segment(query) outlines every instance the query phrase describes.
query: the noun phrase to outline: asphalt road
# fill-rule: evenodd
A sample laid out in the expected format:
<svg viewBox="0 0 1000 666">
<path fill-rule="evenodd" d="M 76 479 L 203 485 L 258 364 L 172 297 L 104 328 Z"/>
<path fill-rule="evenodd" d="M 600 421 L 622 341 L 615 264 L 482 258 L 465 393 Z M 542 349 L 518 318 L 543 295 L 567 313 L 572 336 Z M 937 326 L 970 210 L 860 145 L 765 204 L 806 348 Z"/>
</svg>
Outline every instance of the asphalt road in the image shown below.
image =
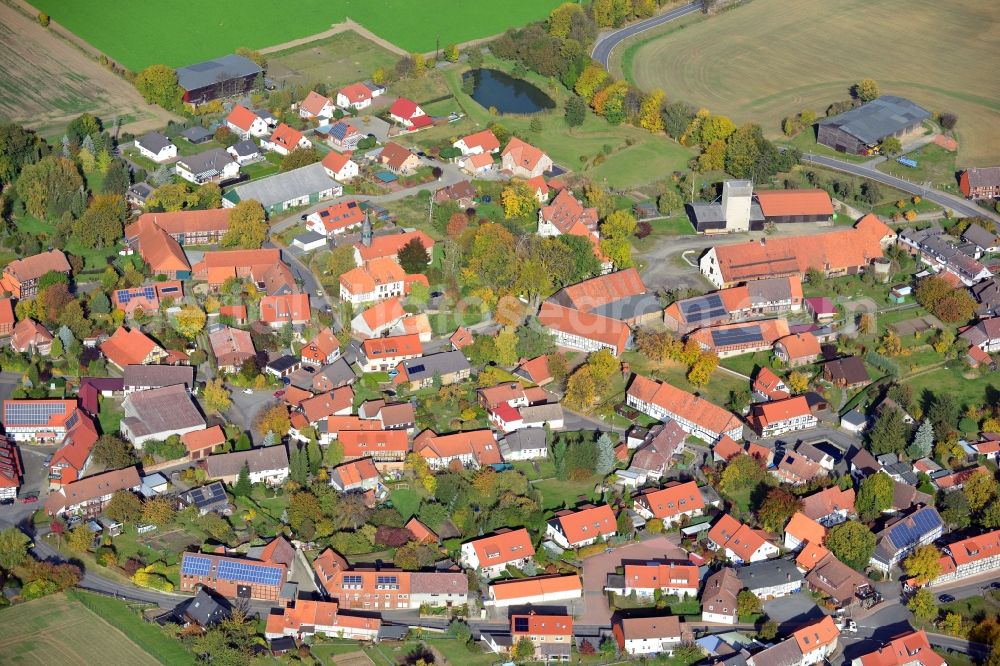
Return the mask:
<svg viewBox="0 0 1000 666">
<path fill-rule="evenodd" d="M 605 69 L 609 69 L 609 64 L 611 53 L 617 45 L 627 38 L 664 24 L 696 11 L 700 11 L 702 6 L 699 0 L 643 21 L 629 25 L 599 38 L 592 51 L 592 58 L 598 61 Z"/>
<path fill-rule="evenodd" d="M 870 179 L 914 195 L 918 195 L 944 207 L 953 210 L 961 216 L 968 217 L 984 217 L 1000 223 L 1000 215 L 980 207 L 960 197 L 931 188 L 928 188 L 876 170 L 863 165 L 843 161 L 833 158 L 811 154 L 802 154 L 802 162 L 808 162 L 854 175 Z"/>
</svg>

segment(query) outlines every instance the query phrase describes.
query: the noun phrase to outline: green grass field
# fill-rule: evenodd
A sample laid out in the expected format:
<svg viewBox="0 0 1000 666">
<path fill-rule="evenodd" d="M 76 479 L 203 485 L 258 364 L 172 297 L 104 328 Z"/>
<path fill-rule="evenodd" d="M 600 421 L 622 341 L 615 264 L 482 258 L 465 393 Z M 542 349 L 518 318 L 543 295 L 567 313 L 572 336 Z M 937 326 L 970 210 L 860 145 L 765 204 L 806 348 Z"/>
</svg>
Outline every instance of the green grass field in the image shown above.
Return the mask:
<svg viewBox="0 0 1000 666">
<path fill-rule="evenodd" d="M 955 112 L 960 119 L 956 129 L 959 141 L 958 166 L 982 165 L 1000 160 L 1000 140 L 994 130 L 1000 123 L 1000 80 L 991 59 L 982 55 L 1000 50 L 1000 33 L 994 28 L 1000 20 L 1000 4 L 987 0 L 945 4 L 926 0 L 886 0 L 876 3 L 854 0 L 831 3 L 820 0 L 757 0 L 735 9 L 654 38 L 648 33 L 617 53 L 629 75 L 642 89 L 663 88 L 669 99 L 680 99 L 732 117 L 735 122 L 758 121 L 769 135 L 779 136 L 781 118 L 810 108 L 822 115 L 829 103 L 847 98 L 849 86 L 865 76 L 878 81 L 882 92 L 908 97 L 931 111 Z"/>
<path fill-rule="evenodd" d="M 986 401 L 987 389 L 993 392 L 1000 391 L 1000 377 L 987 371 L 977 377 L 968 378 L 963 374 L 964 370 L 963 364 L 959 361 L 951 361 L 945 366 L 903 381 L 912 387 L 915 398 L 922 399 L 924 391 L 929 391 L 933 394 L 949 394 L 960 404 L 964 406 L 973 405 L 982 406 Z"/>
<path fill-rule="evenodd" d="M 401 0 L 300 0 L 293 5 L 277 6 L 264 0 L 203 2 L 199 0 L 176 0 L 166 3 L 137 3 L 126 0 L 105 0 L 98 8 L 86 0 L 33 0 L 32 4 L 103 52 L 134 71 L 155 63 L 182 66 L 230 53 L 240 46 L 256 49 L 272 46 L 320 33 L 349 17 L 377 35 L 408 51 L 429 52 L 440 46 L 482 38 L 546 17 L 562 0 L 506 0 L 500 12 L 492 0 L 427 0 L 417 3 Z"/>
<path fill-rule="evenodd" d="M 191 664 L 194 660 L 179 644 L 159 633 L 155 626 L 144 625 L 181 651 L 176 651 L 138 630 L 145 624 L 119 601 L 107 600 L 112 605 L 102 606 L 99 612 L 92 610 L 79 601 L 62 594 L 57 594 L 0 611 L 0 624 L 5 628 L 0 642 L 1 662 L 30 665 L 42 665 L 58 663 L 64 666 L 88 666 L 96 663 L 141 665 L 172 664 Z M 119 623 L 122 611 L 135 621 L 125 626 Z"/>
<path fill-rule="evenodd" d="M 918 167 L 914 168 L 906 167 L 894 160 L 890 160 L 879 164 L 876 168 L 880 171 L 900 176 L 915 183 L 930 181 L 934 187 L 955 193 L 959 193 L 956 175 L 956 155 L 935 144 L 929 144 L 907 154 L 906 157 L 913 159 L 918 162 Z"/>
<path fill-rule="evenodd" d="M 377 67 L 392 67 L 399 56 L 353 31 L 345 31 L 324 39 L 268 54 L 268 76 L 287 85 L 296 85 L 302 83 L 324 82 L 332 88 L 368 78 Z"/>
</svg>

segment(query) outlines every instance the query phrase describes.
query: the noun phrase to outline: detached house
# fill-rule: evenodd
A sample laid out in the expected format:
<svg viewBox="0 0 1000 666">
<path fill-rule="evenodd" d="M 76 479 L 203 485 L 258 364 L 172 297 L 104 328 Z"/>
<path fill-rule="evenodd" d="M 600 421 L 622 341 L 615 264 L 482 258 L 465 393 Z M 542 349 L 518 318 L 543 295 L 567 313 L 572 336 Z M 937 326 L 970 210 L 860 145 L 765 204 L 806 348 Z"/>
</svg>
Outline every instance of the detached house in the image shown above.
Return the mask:
<svg viewBox="0 0 1000 666">
<path fill-rule="evenodd" d="M 425 113 L 421 107 L 414 102 L 400 96 L 391 106 L 389 110 L 389 116 L 391 120 L 401 125 L 408 130 L 416 130 L 433 125 L 431 118 Z"/>
<path fill-rule="evenodd" d="M 537 231 L 540 236 L 557 236 L 567 234 L 581 236 L 599 236 L 598 227 L 598 216 L 596 208 L 586 208 L 578 201 L 570 190 L 566 189 L 560 192 L 550 204 L 540 207 L 538 215 L 538 227 Z"/>
<path fill-rule="evenodd" d="M 236 373 L 247 360 L 256 356 L 256 352 L 249 332 L 227 326 L 223 326 L 209 334 L 209 340 L 219 371 L 226 373 Z"/>
<path fill-rule="evenodd" d="M 772 370 L 766 367 L 761 367 L 755 376 L 752 385 L 752 396 L 754 400 L 758 402 L 776 400 L 783 400 L 789 398 L 791 394 L 789 389 L 782 379 L 775 374 Z"/>
<path fill-rule="evenodd" d="M 330 119 L 336 110 L 336 106 L 333 100 L 314 91 L 310 91 L 306 97 L 299 105 L 299 116 L 306 119 L 316 118 L 321 119 Z"/>
<path fill-rule="evenodd" d="M 677 616 L 662 616 L 625 618 L 616 616 L 612 625 L 612 632 L 620 650 L 633 657 L 650 656 L 661 654 L 671 654 L 674 648 L 680 645 L 682 641 L 681 621 Z"/>
<path fill-rule="evenodd" d="M 990 354 L 1000 352 L 1000 317 L 991 318 L 983 320 L 968 328 L 959 335 L 960 338 L 972 347 L 976 347 L 983 352 Z"/>
<path fill-rule="evenodd" d="M 406 314 L 398 297 L 392 297 L 375 304 L 354 317 L 351 321 L 352 334 L 363 339 L 376 338 L 381 336 L 389 331 L 400 322 Z"/>
<path fill-rule="evenodd" d="M 869 562 L 870 566 L 886 574 L 916 548 L 936 541 L 943 533 L 943 522 L 935 507 L 927 506 L 918 509 L 888 526 L 877 534 L 876 549 Z"/>
<path fill-rule="evenodd" d="M 183 179 L 196 185 L 201 185 L 207 183 L 220 183 L 238 178 L 240 173 L 240 165 L 226 149 L 217 148 L 198 154 L 180 158 L 175 164 L 176 173 Z"/>
<path fill-rule="evenodd" d="M 287 155 L 297 149 L 307 149 L 312 147 L 312 142 L 301 132 L 282 122 L 273 132 L 270 136 L 262 139 L 261 145 L 264 149 L 276 152 L 281 155 Z"/>
<path fill-rule="evenodd" d="M 671 562 L 650 561 L 641 563 L 624 563 L 623 586 L 615 589 L 612 585 L 618 585 L 617 574 L 609 574 L 607 590 L 627 597 L 634 592 L 639 599 L 654 599 L 656 590 L 660 590 L 663 594 L 681 597 L 697 597 L 700 584 L 698 567 L 686 562 Z"/>
<path fill-rule="evenodd" d="M 20 353 L 37 353 L 42 356 L 49 356 L 54 337 L 45 327 L 31 319 L 23 319 L 13 327 L 10 343 L 12 349 Z"/>
<path fill-rule="evenodd" d="M 528 531 L 523 528 L 515 530 L 499 530 L 495 534 L 464 543 L 461 548 L 461 564 L 480 573 L 485 578 L 495 578 L 501 575 L 509 565 L 521 570 L 534 557 L 535 551 Z"/>
<path fill-rule="evenodd" d="M 380 164 L 393 173 L 404 175 L 408 175 L 414 172 L 420 165 L 420 160 L 417 155 L 399 144 L 394 142 L 390 142 L 385 145 L 382 150 L 379 157 Z"/>
<path fill-rule="evenodd" d="M 303 293 L 301 294 L 287 294 L 272 296 L 264 296 L 260 302 L 260 321 L 272 328 L 278 329 L 288 324 L 299 326 L 307 324 L 311 319 L 311 314 L 309 302 L 309 294 Z"/>
<path fill-rule="evenodd" d="M 743 586 L 736 574 L 735 570 L 729 567 L 724 567 L 707 578 L 701 598 L 702 612 L 702 619 L 706 622 L 715 622 L 723 624 L 735 624 L 737 619 L 737 597 Z"/>
<path fill-rule="evenodd" d="M 330 472 L 330 483 L 339 493 L 377 491 L 381 485 L 381 476 L 371 457 L 366 457 L 345 463 L 334 468 Z"/>
<path fill-rule="evenodd" d="M 682 483 L 674 482 L 661 489 L 647 490 L 635 498 L 633 510 L 647 520 L 657 519 L 662 520 L 665 529 L 688 518 L 702 515 L 705 507 L 705 503 L 700 490 L 694 480 Z"/>
<path fill-rule="evenodd" d="M 840 632 L 835 625 L 832 616 L 825 616 L 823 619 L 793 632 L 792 636 L 746 659 L 747 666 L 773 666 L 778 663 L 784 666 L 809 666 L 823 662 L 836 651 Z"/>
<path fill-rule="evenodd" d="M 267 122 L 256 113 L 248 108 L 241 105 L 236 105 L 226 118 L 225 123 L 229 130 L 239 136 L 244 140 L 250 139 L 252 137 L 261 137 L 267 134 L 269 130 Z"/>
<path fill-rule="evenodd" d="M 500 146 L 499 142 L 494 133 L 489 128 L 464 137 L 454 142 L 453 147 L 461 151 L 463 156 L 479 154 L 489 154 L 499 152 Z"/>
<path fill-rule="evenodd" d="M 248 467 L 251 483 L 264 483 L 271 486 L 281 485 L 287 478 L 289 473 L 287 449 L 282 443 L 272 446 L 231 453 L 211 455 L 204 462 L 204 467 L 210 480 L 217 479 L 231 485 L 235 483 L 244 465 Z"/>
<path fill-rule="evenodd" d="M 365 137 L 348 121 L 342 119 L 331 125 L 327 131 L 327 141 L 335 150 L 343 152 L 350 152 L 356 150 L 359 142 Z"/>
<path fill-rule="evenodd" d="M 440 381 L 442 385 L 448 385 L 468 379 L 471 375 L 471 365 L 462 352 L 452 351 L 447 351 L 428 355 L 417 359 L 405 360 L 399 363 L 396 368 L 397 373 L 392 382 L 397 385 L 408 385 L 410 390 L 416 390 L 430 386 L 436 381 Z"/>
<path fill-rule="evenodd" d="M 876 650 L 853 659 L 850 666 L 947 666 L 946 659 L 934 651 L 929 642 L 924 629 L 896 637 Z"/>
<path fill-rule="evenodd" d="M 752 564 L 737 569 L 737 575 L 744 587 L 752 592 L 761 600 L 773 599 L 783 597 L 801 590 L 804 577 L 792 560 L 784 559 L 776 559 Z"/>
<path fill-rule="evenodd" d="M 328 237 L 332 237 L 352 229 L 360 228 L 365 221 L 365 214 L 358 202 L 353 200 L 336 203 L 324 209 L 309 214 L 306 218 L 306 225 L 309 230 Z"/>
<path fill-rule="evenodd" d="M 344 182 L 348 182 L 359 175 L 359 165 L 351 159 L 351 155 L 334 152 L 330 152 L 322 159 L 322 164 L 328 175 L 336 180 Z"/>
<path fill-rule="evenodd" d="M 154 341 L 143 333 L 137 328 L 127 329 L 120 326 L 111 337 L 100 346 L 100 350 L 112 365 L 123 371 L 126 366 L 131 365 L 156 363 L 166 357 L 166 351 Z"/>
<path fill-rule="evenodd" d="M 372 338 L 362 341 L 361 352 L 358 357 L 358 364 L 364 372 L 376 372 L 387 371 L 395 367 L 404 360 L 419 358 L 424 353 L 418 334 Z"/>
<path fill-rule="evenodd" d="M 303 364 L 312 366 L 321 367 L 332 363 L 340 357 L 340 342 L 329 327 L 319 332 L 309 343 L 302 348 L 300 353 Z"/>
<path fill-rule="evenodd" d="M 501 154 L 502 167 L 504 171 L 509 171 L 513 176 L 527 180 L 541 175 L 546 172 L 551 171 L 553 167 L 553 163 L 550 157 L 542 151 L 516 137 L 512 137 Z"/>
<path fill-rule="evenodd" d="M 789 398 L 751 405 L 750 415 L 748 421 L 757 434 L 762 437 L 767 438 L 790 432 L 803 430 L 816 427 L 818 423 L 816 416 L 812 413 L 805 396 L 797 396 Z"/>
<path fill-rule="evenodd" d="M 855 492 L 853 488 L 842 490 L 836 485 L 803 498 L 802 512 L 811 519 L 826 527 L 830 527 L 846 521 L 850 516 L 855 515 Z"/>
<path fill-rule="evenodd" d="M 626 393 L 628 405 L 660 421 L 675 420 L 686 432 L 709 443 L 713 443 L 725 435 L 735 440 L 742 440 L 743 425 L 735 415 L 699 397 L 665 383 L 661 383 L 641 376 L 635 376 Z"/>
<path fill-rule="evenodd" d="M 339 107 L 346 109 L 351 108 L 356 110 L 360 110 L 369 107 L 372 103 L 373 97 L 380 95 L 384 88 L 377 86 L 370 87 L 363 83 L 354 83 L 340 89 L 337 94 L 336 102 Z"/>
<path fill-rule="evenodd" d="M 175 144 L 163 134 L 155 131 L 151 131 L 140 137 L 134 140 L 134 145 L 142 156 L 155 162 L 161 163 L 177 157 L 177 148 Z"/>
<path fill-rule="evenodd" d="M 55 271 L 70 276 L 71 268 L 65 254 L 56 248 L 45 252 L 11 261 L 4 270 L 0 285 L 4 291 L 9 292 L 14 299 L 19 300 L 29 299 L 37 295 L 37 282 L 44 274 Z"/>
<path fill-rule="evenodd" d="M 778 554 L 780 550 L 760 532 L 756 531 L 726 513 L 716 523 L 708 533 L 709 544 L 713 549 L 721 551 L 728 559 L 737 564 L 742 564 L 762 561 Z"/>
<path fill-rule="evenodd" d="M 774 355 L 790 367 L 796 367 L 810 363 L 819 358 L 821 352 L 819 342 L 811 332 L 804 332 L 781 338 L 774 343 Z"/>
<path fill-rule="evenodd" d="M 303 599 L 296 599 L 293 606 L 273 609 L 266 619 L 265 637 L 270 640 L 278 639 L 285 636 L 305 638 L 319 634 L 342 639 L 361 640 L 376 640 L 382 623 L 379 618 L 344 613 L 339 611 L 339 604 L 334 601 L 318 601 Z"/>
<path fill-rule="evenodd" d="M 549 521 L 546 530 L 546 536 L 563 548 L 580 548 L 616 535 L 617 531 L 617 524 L 616 517 L 610 506 L 606 505 L 584 507 L 577 510 L 565 510 L 557 513 L 555 518 Z"/>
<path fill-rule="evenodd" d="M 141 481 L 136 467 L 130 467 L 91 476 L 63 485 L 49 494 L 45 502 L 46 513 L 51 516 L 66 515 L 64 516 L 80 515 L 87 517 L 94 517 L 100 514 L 110 501 L 115 492 L 122 490 L 138 491 Z"/>
<path fill-rule="evenodd" d="M 959 187 L 965 197 L 972 199 L 986 199 L 1000 197 L 1000 167 L 986 167 L 982 168 L 971 168 L 962 172 L 960 176 Z"/>
<path fill-rule="evenodd" d="M 397 262 L 387 258 L 377 258 L 342 274 L 340 278 L 340 299 L 356 306 L 363 303 L 372 303 L 390 298 L 403 296 L 405 292 L 406 274 L 404 270 Z"/>
</svg>

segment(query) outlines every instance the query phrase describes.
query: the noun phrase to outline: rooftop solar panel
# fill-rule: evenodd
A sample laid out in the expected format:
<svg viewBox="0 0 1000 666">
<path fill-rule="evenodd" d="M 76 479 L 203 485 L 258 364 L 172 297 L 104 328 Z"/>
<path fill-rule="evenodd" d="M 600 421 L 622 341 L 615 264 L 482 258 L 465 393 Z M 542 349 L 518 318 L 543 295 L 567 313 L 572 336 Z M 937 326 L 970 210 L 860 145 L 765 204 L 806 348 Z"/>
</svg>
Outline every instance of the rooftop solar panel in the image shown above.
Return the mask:
<svg viewBox="0 0 1000 666">
<path fill-rule="evenodd" d="M 211 559 L 209 558 L 190 555 L 185 555 L 182 562 L 181 573 L 187 575 L 205 576 L 211 571 Z"/>
<path fill-rule="evenodd" d="M 219 561 L 217 576 L 221 579 L 250 583 L 276 586 L 280 583 L 281 575 L 281 569 L 251 563 L 228 560 Z"/>
<path fill-rule="evenodd" d="M 683 315 L 688 322 L 695 322 L 722 318 L 726 316 L 728 312 L 720 296 L 716 292 L 702 297 L 690 299 L 679 303 L 679 307 Z"/>
<path fill-rule="evenodd" d="M 919 542 L 921 538 L 941 525 L 940 518 L 934 510 L 927 508 L 919 510 L 911 516 L 890 528 L 889 535 L 891 541 L 898 548 L 903 548 L 911 546 Z"/>
<path fill-rule="evenodd" d="M 527 632 L 529 627 L 529 621 L 527 617 L 516 617 L 514 620 L 514 627 L 515 631 L 520 632 Z"/>
<path fill-rule="evenodd" d="M 66 407 L 63 402 L 49 402 L 29 401 L 6 403 L 4 410 L 4 423 L 6 427 L 30 425 L 41 425 L 48 424 L 52 416 L 65 413 Z"/>
<path fill-rule="evenodd" d="M 711 332 L 713 343 L 716 347 L 745 344 L 754 342 L 758 342 L 762 340 L 762 333 L 759 325 L 754 325 L 736 328 L 717 330 Z"/>
</svg>

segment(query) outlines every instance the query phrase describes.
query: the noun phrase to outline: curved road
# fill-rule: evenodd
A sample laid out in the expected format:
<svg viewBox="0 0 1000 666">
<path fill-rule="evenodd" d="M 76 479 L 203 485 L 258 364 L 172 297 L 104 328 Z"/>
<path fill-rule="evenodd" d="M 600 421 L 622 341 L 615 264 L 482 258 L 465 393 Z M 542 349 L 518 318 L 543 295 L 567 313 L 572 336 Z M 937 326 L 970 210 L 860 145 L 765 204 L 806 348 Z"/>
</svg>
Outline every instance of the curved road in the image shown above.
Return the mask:
<svg viewBox="0 0 1000 666">
<path fill-rule="evenodd" d="M 856 163 L 852 163 L 828 157 L 812 154 L 802 154 L 802 161 L 815 164 L 879 182 L 905 192 L 923 197 L 948 209 L 952 209 L 961 216 L 968 217 L 984 217 L 1000 223 L 1000 215 L 983 208 L 960 197 L 934 189 L 925 187 Z"/>
<path fill-rule="evenodd" d="M 627 26 L 599 38 L 592 51 L 592 58 L 598 61 L 608 71 L 611 53 L 617 45 L 627 38 L 664 24 L 696 11 L 700 11 L 702 7 L 701 1 L 698 0 L 689 4 L 671 10 L 663 14 Z"/>
</svg>

